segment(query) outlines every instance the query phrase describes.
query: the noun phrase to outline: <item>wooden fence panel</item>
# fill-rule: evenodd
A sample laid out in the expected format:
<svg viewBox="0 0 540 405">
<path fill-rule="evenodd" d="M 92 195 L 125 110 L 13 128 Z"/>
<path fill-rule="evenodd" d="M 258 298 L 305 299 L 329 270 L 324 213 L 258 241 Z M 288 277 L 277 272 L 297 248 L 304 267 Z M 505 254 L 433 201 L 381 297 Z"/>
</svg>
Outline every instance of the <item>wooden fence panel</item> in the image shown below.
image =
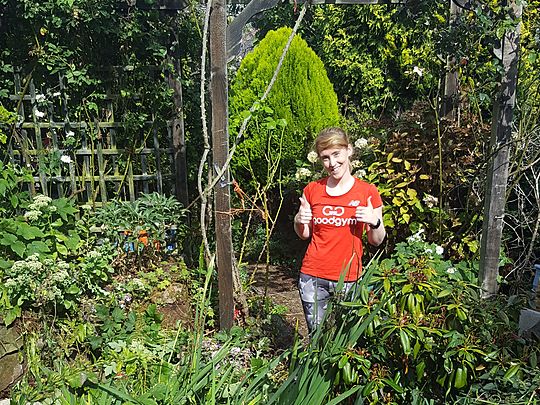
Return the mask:
<svg viewBox="0 0 540 405">
<path fill-rule="evenodd" d="M 167 143 L 172 145 L 170 124 L 158 126 L 154 116 L 136 133 L 127 133 L 127 127 L 123 122 L 115 121 L 114 98 L 108 96 L 100 107 L 105 119 L 101 121 L 96 119 L 74 121 L 70 115 L 68 90 L 62 76 L 58 76 L 58 92 L 54 93 L 50 90 L 42 92 L 36 88 L 32 80 L 22 79 L 20 74 L 14 74 L 15 89 L 10 99 L 18 105 L 17 111 L 20 118 L 8 152 L 10 159 L 32 170 L 34 182 L 28 182 L 28 189 L 32 195 L 39 193 L 53 197 L 74 197 L 81 204 L 101 205 L 113 199 L 134 200 L 140 193 L 163 192 L 164 163 L 170 164 L 168 180 L 174 184 L 174 163 L 173 148 L 160 148 L 160 139 L 167 139 Z"/>
</svg>

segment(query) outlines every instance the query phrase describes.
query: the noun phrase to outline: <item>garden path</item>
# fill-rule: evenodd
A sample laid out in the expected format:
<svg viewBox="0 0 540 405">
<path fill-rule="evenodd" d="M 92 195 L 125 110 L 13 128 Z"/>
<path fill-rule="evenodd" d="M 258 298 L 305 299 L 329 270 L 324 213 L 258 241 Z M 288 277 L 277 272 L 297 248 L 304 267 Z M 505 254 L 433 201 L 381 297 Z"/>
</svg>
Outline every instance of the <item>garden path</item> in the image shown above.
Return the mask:
<svg viewBox="0 0 540 405">
<path fill-rule="evenodd" d="M 294 330 L 298 324 L 298 332 L 303 339 L 307 336 L 307 327 L 304 316 L 302 306 L 297 287 L 298 275 L 290 269 L 283 266 L 270 265 L 268 269 L 268 276 L 266 276 L 266 270 L 265 265 L 259 265 L 255 273 L 254 280 L 252 287 L 256 293 L 262 297 L 264 295 L 266 279 L 268 280 L 267 287 L 267 295 L 275 305 L 284 305 L 287 309 L 284 318 L 286 324 L 280 332 L 284 335 L 294 333 Z M 255 269 L 255 265 L 249 267 L 250 275 Z M 284 340 L 288 336 L 282 336 Z"/>
</svg>

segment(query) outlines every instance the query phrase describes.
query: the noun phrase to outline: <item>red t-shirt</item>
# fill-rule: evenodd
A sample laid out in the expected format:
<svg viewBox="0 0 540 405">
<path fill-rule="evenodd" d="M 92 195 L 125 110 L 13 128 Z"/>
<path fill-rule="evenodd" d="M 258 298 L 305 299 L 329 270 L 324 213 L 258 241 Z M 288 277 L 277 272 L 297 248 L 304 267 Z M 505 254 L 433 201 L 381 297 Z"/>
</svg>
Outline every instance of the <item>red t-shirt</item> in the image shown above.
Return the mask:
<svg viewBox="0 0 540 405">
<path fill-rule="evenodd" d="M 362 235 L 366 225 L 355 218 L 356 206 L 367 206 L 367 200 L 370 195 L 373 208 L 382 207 L 382 200 L 378 191 L 375 186 L 356 178 L 353 187 L 345 194 L 338 196 L 330 196 L 326 191 L 327 177 L 318 181 L 309 183 L 304 190 L 304 195 L 311 208 L 313 216 L 312 223 L 312 237 L 302 263 L 301 273 L 334 281 L 339 280 L 342 271 L 348 270 L 344 281 L 356 281 L 362 273 Z"/>
</svg>

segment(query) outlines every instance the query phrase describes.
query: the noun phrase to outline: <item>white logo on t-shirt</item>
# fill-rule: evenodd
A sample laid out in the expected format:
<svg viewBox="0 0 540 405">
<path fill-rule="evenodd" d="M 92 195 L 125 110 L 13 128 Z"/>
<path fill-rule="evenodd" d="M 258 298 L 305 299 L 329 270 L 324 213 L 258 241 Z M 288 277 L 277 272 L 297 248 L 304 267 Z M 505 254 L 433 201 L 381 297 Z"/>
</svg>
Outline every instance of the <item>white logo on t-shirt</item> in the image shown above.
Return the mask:
<svg viewBox="0 0 540 405">
<path fill-rule="evenodd" d="M 322 224 L 327 225 L 332 225 L 338 227 L 351 225 L 355 225 L 358 221 L 355 217 L 345 218 L 341 218 L 345 213 L 345 208 L 341 206 L 323 206 L 322 211 L 323 217 L 314 217 L 313 220 L 314 224 L 318 225 Z"/>
<path fill-rule="evenodd" d="M 342 216 L 344 213 L 344 208 L 339 206 L 337 207 L 328 206 L 324 206 L 322 210 L 323 215 L 328 216 Z"/>
</svg>

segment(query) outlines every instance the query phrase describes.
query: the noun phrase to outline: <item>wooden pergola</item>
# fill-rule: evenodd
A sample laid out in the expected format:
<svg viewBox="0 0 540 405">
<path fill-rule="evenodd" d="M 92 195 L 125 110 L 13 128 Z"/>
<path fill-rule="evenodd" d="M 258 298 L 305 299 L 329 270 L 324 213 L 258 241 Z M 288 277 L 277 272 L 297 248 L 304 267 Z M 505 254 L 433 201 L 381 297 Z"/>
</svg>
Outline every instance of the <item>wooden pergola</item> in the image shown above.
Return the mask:
<svg viewBox="0 0 540 405">
<path fill-rule="evenodd" d="M 497 293 L 498 265 L 504 219 L 504 213 L 508 175 L 511 132 L 516 95 L 519 53 L 520 25 L 516 29 L 507 31 L 503 37 L 500 57 L 504 68 L 497 98 L 493 107 L 493 119 L 483 225 L 481 244 L 480 278 L 483 295 L 487 297 Z M 210 16 L 210 48 L 213 164 L 219 168 L 223 167 L 229 153 L 228 112 L 228 94 L 227 63 L 238 53 L 242 30 L 252 17 L 279 4 L 283 0 L 254 0 L 250 1 L 232 0 L 231 4 L 246 4 L 244 9 L 227 27 L 227 15 L 226 0 L 213 0 Z M 227 330 L 233 326 L 234 303 L 233 296 L 233 253 L 231 231 L 230 202 L 229 174 L 227 170 L 223 180 L 215 186 L 215 229 L 217 248 L 217 259 L 220 317 L 220 328 Z M 312 0 L 310 4 L 359 5 L 392 4 L 406 3 L 408 1 L 384 0 Z M 515 18 L 520 18 L 522 13 L 522 2 L 517 0 L 507 0 Z M 448 0 L 450 9 L 471 4 L 473 0 Z M 162 2 L 183 3 L 183 0 L 161 0 Z M 299 4 L 306 0 L 297 0 Z"/>
</svg>

